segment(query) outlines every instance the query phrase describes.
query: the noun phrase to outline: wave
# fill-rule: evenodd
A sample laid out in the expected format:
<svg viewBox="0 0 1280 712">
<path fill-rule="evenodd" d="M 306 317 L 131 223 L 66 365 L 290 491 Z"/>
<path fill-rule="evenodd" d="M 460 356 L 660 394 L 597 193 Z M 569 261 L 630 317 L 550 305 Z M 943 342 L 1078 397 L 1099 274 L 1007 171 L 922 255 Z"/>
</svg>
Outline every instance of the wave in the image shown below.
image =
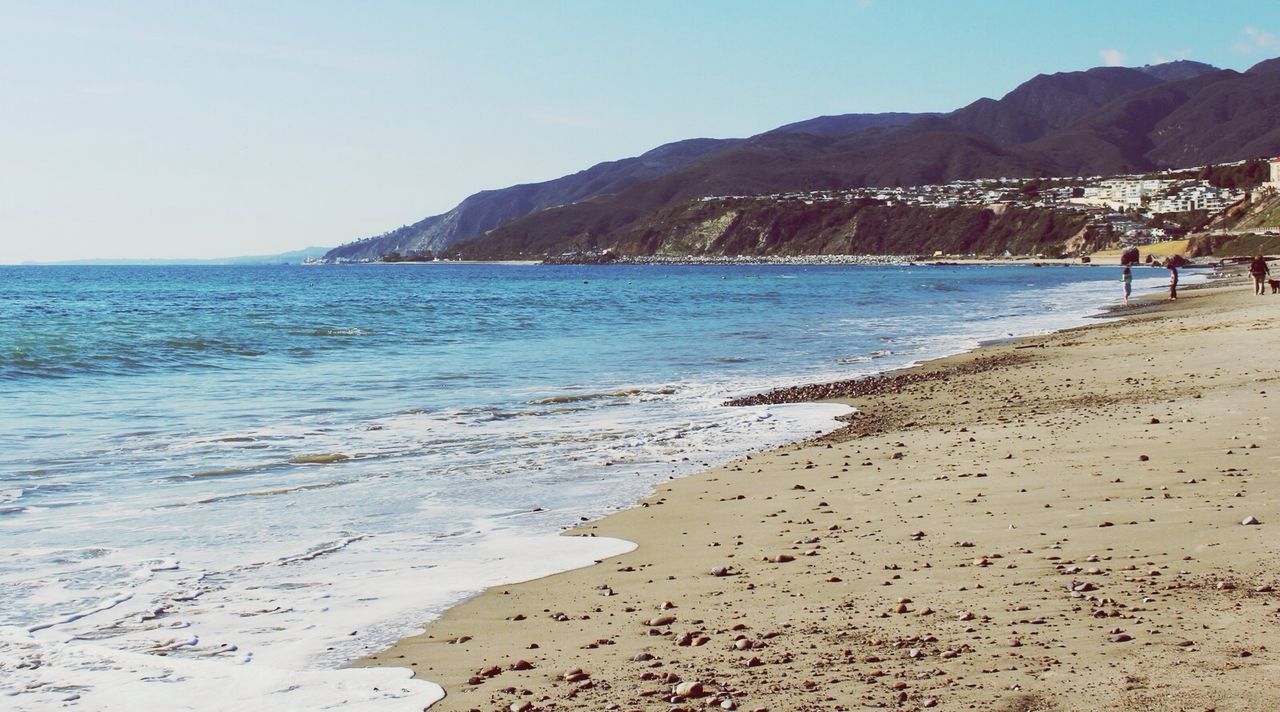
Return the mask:
<svg viewBox="0 0 1280 712">
<path fill-rule="evenodd" d="M 585 401 L 606 399 L 627 398 L 640 395 L 670 395 L 676 393 L 676 389 L 672 387 L 663 387 L 655 389 L 648 389 L 634 388 L 602 392 L 566 394 L 548 397 L 528 402 L 534 405 L 550 405 L 576 403 Z"/>
<path fill-rule="evenodd" d="M 131 336 L 126 342 L 87 343 L 73 346 L 49 345 L 42 349 L 0 354 L 0 381 L 36 379 L 66 379 L 87 376 L 130 376 L 162 370 L 185 369 L 222 369 L 224 361 L 259 358 L 269 353 L 264 346 L 226 340 L 176 337 L 154 340 Z"/>
<path fill-rule="evenodd" d="M 550 405 L 576 403 L 585 401 L 623 397 L 630 394 L 606 393 L 589 393 L 585 394 L 574 394 L 554 396 L 534 400 L 529 403 L 536 405 Z"/>
<path fill-rule="evenodd" d="M 337 552 L 356 542 L 366 538 L 366 535 L 351 535 L 339 540 L 318 545 L 301 554 L 283 558 L 278 561 L 279 565 L 284 566 L 306 562 L 328 554 Z"/>
<path fill-rule="evenodd" d="M 216 468 L 207 470 L 169 475 L 157 479 L 156 482 L 171 482 L 175 483 L 208 480 L 232 479 L 246 475 L 256 475 L 294 465 L 322 465 L 335 464 L 355 459 L 353 456 L 343 453 L 316 453 L 296 455 L 286 460 L 249 466 Z M 359 459 L 372 459 L 380 456 L 376 455 L 372 457 L 363 456 Z"/>
<path fill-rule="evenodd" d="M 836 358 L 835 362 L 841 364 L 859 364 L 893 355 L 896 352 L 889 350 L 874 350 L 865 354 L 853 356 Z"/>
<path fill-rule="evenodd" d="M 28 633 L 33 633 L 59 625 L 67 624 L 98 613 L 111 609 L 132 598 L 133 593 L 121 593 L 101 601 L 97 604 L 87 609 L 66 614 L 58 618 L 31 625 L 26 628 Z"/>
<path fill-rule="evenodd" d="M 7 504 L 26 499 L 34 499 L 38 497 L 71 493 L 85 490 L 87 486 L 82 483 L 66 482 L 40 482 L 18 481 L 0 491 L 0 502 Z"/>
<path fill-rule="evenodd" d="M 351 484 L 361 480 L 338 480 L 306 485 L 301 485 L 293 487 L 283 487 L 221 495 L 198 499 L 190 503 L 166 505 L 162 508 L 168 509 L 186 506 L 190 504 L 210 504 L 240 499 L 270 497 L 331 488 Z"/>
<path fill-rule="evenodd" d="M 330 464 L 345 461 L 351 459 L 351 456 L 343 453 L 328 453 L 326 454 L 308 454 L 295 456 L 289 459 L 289 463 L 294 464 Z"/>
<path fill-rule="evenodd" d="M 159 344 L 178 351 L 190 350 L 198 352 L 211 351 L 230 355 L 245 356 L 260 356 L 265 355 L 265 351 L 232 341 L 221 339 L 201 337 L 172 337 L 159 341 Z"/>
<path fill-rule="evenodd" d="M 163 431 L 151 429 L 153 430 L 139 430 L 121 433 L 115 436 L 116 439 L 122 439 L 120 440 L 147 437 L 159 434 Z"/>
<path fill-rule="evenodd" d="M 318 337 L 340 337 L 363 336 L 374 334 L 372 331 L 356 327 L 318 327 L 308 331 L 298 332 L 296 331 L 292 333 L 303 335 Z"/>
<path fill-rule="evenodd" d="M 225 468 L 208 470 L 185 474 L 171 475 L 163 478 L 163 480 L 174 481 L 196 480 L 201 479 L 224 477 L 253 473 L 259 471 L 264 468 L 259 467 L 243 468 L 231 467 Z"/>
</svg>

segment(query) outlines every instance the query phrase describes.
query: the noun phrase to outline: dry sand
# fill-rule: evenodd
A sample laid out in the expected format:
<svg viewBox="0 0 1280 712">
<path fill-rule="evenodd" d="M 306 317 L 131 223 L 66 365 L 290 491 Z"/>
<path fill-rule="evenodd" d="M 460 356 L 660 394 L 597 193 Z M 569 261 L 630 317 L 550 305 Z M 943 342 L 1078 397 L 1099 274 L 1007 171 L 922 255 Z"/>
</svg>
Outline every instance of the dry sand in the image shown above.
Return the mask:
<svg viewBox="0 0 1280 712">
<path fill-rule="evenodd" d="M 451 610 L 421 634 L 361 663 L 406 666 L 447 688 L 439 710 L 627 710 L 714 709 L 1275 710 L 1280 709 L 1280 452 L 1269 407 L 1279 396 L 1280 296 L 1256 297 L 1239 281 L 1232 286 L 1190 290 L 1177 302 L 1136 310 L 1122 320 L 1001 345 L 930 363 L 846 399 L 866 414 L 830 437 L 753 455 L 712 471 L 668 483 L 643 504 L 568 533 L 617 537 L 638 542 L 637 550 L 588 568 L 489 591 Z"/>
</svg>

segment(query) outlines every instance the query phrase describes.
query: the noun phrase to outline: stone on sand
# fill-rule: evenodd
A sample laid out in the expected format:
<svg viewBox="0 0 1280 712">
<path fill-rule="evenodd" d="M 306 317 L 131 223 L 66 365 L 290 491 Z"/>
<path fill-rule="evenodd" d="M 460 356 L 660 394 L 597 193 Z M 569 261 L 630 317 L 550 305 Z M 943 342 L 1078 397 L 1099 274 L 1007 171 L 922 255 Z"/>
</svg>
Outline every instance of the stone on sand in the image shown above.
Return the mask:
<svg viewBox="0 0 1280 712">
<path fill-rule="evenodd" d="M 686 681 L 676 684 L 673 690 L 674 695 L 681 698 L 700 697 L 704 694 L 704 687 L 701 682 L 693 681 Z"/>
</svg>

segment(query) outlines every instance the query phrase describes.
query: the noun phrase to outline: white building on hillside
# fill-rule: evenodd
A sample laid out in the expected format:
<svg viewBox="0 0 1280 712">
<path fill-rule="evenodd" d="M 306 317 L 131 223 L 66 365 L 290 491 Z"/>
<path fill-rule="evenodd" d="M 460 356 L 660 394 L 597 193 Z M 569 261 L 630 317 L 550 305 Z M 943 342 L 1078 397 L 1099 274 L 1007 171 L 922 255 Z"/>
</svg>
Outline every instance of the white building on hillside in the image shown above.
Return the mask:
<svg viewBox="0 0 1280 712">
<path fill-rule="evenodd" d="M 1095 186 L 1084 188 L 1084 202 L 1117 210 L 1141 207 L 1144 198 L 1169 186 L 1169 181 L 1154 179 L 1106 179 Z"/>
<path fill-rule="evenodd" d="M 1151 199 L 1147 207 L 1152 214 L 1182 212 L 1196 210 L 1202 210 L 1215 213 L 1225 209 L 1243 197 L 1243 193 L 1233 190 L 1213 187 L 1205 181 L 1195 181 L 1180 185 L 1167 191 L 1164 195 Z"/>
</svg>

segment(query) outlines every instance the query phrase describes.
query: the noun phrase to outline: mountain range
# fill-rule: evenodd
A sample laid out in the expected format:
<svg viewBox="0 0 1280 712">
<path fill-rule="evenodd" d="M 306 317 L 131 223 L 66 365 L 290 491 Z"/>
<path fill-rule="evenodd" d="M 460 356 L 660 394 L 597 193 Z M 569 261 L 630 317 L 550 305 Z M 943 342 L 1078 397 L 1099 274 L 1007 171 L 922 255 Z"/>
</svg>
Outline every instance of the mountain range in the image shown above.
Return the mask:
<svg viewBox="0 0 1280 712">
<path fill-rule="evenodd" d="M 976 178 L 1123 174 L 1280 154 L 1280 62 L 1279 58 L 1259 63 L 1243 73 L 1185 60 L 1136 68 L 1104 67 L 1032 77 L 999 99 L 982 98 L 946 114 L 885 113 L 824 116 L 790 124 L 744 139 L 692 139 L 664 145 L 637 157 L 607 162 L 555 180 L 476 193 L 449 212 L 329 251 L 326 260 L 376 259 L 392 252 L 422 252 L 481 258 L 532 258 L 566 249 L 614 245 L 612 236 L 633 233 L 662 213 L 702 197 L 877 186 L 918 185 Z"/>
</svg>

